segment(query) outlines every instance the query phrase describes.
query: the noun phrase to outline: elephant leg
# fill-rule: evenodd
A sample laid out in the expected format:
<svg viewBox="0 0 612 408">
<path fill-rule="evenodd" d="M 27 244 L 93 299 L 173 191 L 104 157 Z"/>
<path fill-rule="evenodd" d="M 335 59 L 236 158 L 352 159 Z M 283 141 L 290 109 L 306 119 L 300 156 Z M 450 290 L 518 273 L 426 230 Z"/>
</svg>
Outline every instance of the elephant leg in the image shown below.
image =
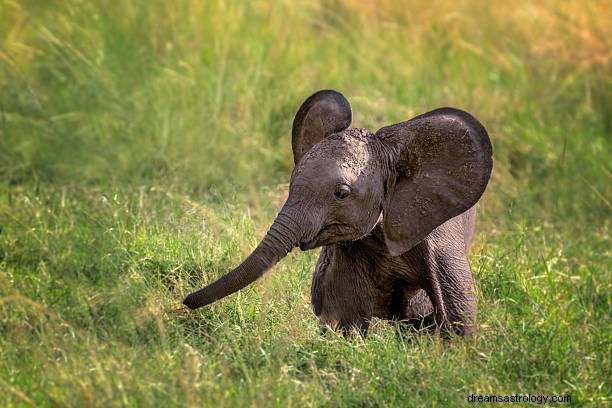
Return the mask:
<svg viewBox="0 0 612 408">
<path fill-rule="evenodd" d="M 427 292 L 432 301 L 434 308 L 435 323 L 442 337 L 448 338 L 454 334 L 462 336 L 473 334 L 476 330 L 477 306 L 474 282 L 469 264 L 465 256 L 456 256 L 459 252 L 454 249 L 447 251 L 442 248 L 430 246 L 427 260 L 429 272 L 429 279 Z"/>
<path fill-rule="evenodd" d="M 373 312 L 373 302 L 370 284 L 360 272 L 356 262 L 349 262 L 340 249 L 333 246 L 329 246 L 322 249 L 313 278 L 311 291 L 314 310 L 322 326 L 341 331 L 348 338 L 355 330 L 364 336 L 366 335 Z"/>
<path fill-rule="evenodd" d="M 433 312 L 433 306 L 425 290 L 421 289 L 414 289 L 399 287 L 394 290 L 392 295 L 389 316 L 393 320 L 407 320 L 423 318 Z"/>
<path fill-rule="evenodd" d="M 435 328 L 435 319 L 433 310 L 433 306 L 426 291 L 422 289 L 409 289 L 401 287 L 393 291 L 389 315 L 390 319 L 398 322 L 398 326 L 399 334 L 403 335 L 407 333 L 412 333 L 424 330 L 433 331 Z"/>
</svg>

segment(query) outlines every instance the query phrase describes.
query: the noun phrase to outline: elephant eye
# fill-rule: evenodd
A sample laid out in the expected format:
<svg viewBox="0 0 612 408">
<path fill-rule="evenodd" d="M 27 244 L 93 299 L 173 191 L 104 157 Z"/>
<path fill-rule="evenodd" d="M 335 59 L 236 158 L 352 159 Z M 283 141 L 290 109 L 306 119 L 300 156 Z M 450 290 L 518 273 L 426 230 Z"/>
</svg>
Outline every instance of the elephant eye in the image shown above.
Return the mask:
<svg viewBox="0 0 612 408">
<path fill-rule="evenodd" d="M 337 199 L 344 199 L 349 196 L 351 191 L 349 187 L 345 185 L 341 185 L 340 187 L 339 185 L 334 194 Z"/>
</svg>

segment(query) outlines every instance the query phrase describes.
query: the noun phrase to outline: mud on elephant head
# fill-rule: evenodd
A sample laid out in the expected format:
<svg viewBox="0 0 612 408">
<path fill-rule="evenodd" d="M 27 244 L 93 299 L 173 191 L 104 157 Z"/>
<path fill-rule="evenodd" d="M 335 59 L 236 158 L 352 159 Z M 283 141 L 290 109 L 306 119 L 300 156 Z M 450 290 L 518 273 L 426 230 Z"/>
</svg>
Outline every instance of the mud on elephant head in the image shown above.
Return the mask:
<svg viewBox="0 0 612 408">
<path fill-rule="evenodd" d="M 352 117 L 350 105 L 343 95 L 333 90 L 322 90 L 307 98 L 298 111 L 293 122 L 292 144 L 295 166 L 291 176 L 288 198 L 265 237 L 250 255 L 236 268 L 206 287 L 187 296 L 183 303 L 193 309 L 209 304 L 243 288 L 261 276 L 297 245 L 303 251 L 323 246 L 314 274 L 312 286 L 312 304 L 321 323 L 348 332 L 356 328 L 366 333 L 371 317 L 406 321 L 428 326 L 445 336 L 453 334 L 465 335 L 474 332 L 477 311 L 472 274 L 466 256 L 474 228 L 475 205 L 485 190 L 492 170 L 492 147 L 485 128 L 470 114 L 453 108 L 441 108 L 400 123 L 384 127 L 373 133 L 365 129 L 349 128 Z"/>
</svg>

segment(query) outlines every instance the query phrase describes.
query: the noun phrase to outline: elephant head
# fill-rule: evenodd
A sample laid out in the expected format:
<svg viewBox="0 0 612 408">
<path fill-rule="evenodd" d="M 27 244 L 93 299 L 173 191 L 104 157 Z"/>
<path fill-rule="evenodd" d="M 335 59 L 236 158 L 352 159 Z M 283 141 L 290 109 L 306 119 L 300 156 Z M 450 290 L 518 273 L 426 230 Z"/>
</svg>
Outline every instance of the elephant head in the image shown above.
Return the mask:
<svg viewBox="0 0 612 408">
<path fill-rule="evenodd" d="M 468 113 L 452 108 L 441 108 L 403 122 L 381 128 L 374 134 L 364 129 L 348 129 L 352 116 L 350 105 L 343 95 L 333 90 L 323 90 L 312 95 L 300 107 L 293 122 L 292 144 L 295 166 L 291 176 L 288 198 L 265 237 L 255 249 L 239 266 L 208 286 L 187 296 L 183 303 L 193 309 L 206 305 L 237 291 L 256 280 L 296 246 L 303 250 L 365 238 L 381 222 L 387 249 L 392 256 L 398 256 L 415 246 L 436 227 L 473 206 L 484 192 L 492 170 L 492 148 L 485 128 Z"/>
</svg>

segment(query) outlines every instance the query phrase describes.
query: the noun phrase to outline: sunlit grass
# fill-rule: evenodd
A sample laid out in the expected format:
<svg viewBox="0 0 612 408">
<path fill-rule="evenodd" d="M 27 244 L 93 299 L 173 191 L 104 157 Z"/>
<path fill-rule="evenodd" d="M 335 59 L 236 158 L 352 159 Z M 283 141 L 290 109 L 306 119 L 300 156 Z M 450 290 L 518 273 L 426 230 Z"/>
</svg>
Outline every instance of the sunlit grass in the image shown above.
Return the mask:
<svg viewBox="0 0 612 408">
<path fill-rule="evenodd" d="M 403 1 L 263 2 L 134 2 L 68 1 L 57 3 L 0 0 L 0 255 L 0 400 L 4 405 L 117 406 L 464 406 L 470 394 L 572 395 L 573 401 L 598 406 L 610 400 L 610 341 L 610 145 L 610 5 L 606 2 L 501 2 Z M 487 126 L 496 151 L 493 178 L 481 204 L 478 231 L 471 259 L 478 286 L 481 328 L 474 340 L 443 344 L 427 335 L 403 338 L 392 324 L 375 320 L 369 338 L 349 341 L 330 333 L 322 335 L 309 305 L 309 284 L 318 251 L 294 252 L 258 283 L 201 311 L 189 312 L 179 303 L 184 295 L 220 276 L 246 256 L 266 230 L 282 202 L 292 165 L 289 133 L 294 113 L 303 99 L 320 88 L 337 88 L 351 100 L 355 125 L 374 129 L 446 104 L 470 111 Z"/>
</svg>

